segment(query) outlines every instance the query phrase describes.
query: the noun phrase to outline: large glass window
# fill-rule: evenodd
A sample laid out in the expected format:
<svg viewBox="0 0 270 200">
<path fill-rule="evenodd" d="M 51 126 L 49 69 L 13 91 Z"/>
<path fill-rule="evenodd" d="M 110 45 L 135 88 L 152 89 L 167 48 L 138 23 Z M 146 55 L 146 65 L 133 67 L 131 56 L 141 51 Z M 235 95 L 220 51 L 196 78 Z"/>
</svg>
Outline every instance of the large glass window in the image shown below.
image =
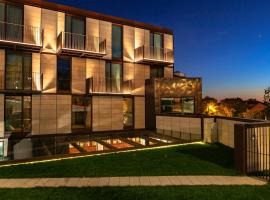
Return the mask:
<svg viewBox="0 0 270 200">
<path fill-rule="evenodd" d="M 77 49 L 83 50 L 85 47 L 85 19 L 83 18 L 66 15 L 65 20 L 65 42 L 66 48 Z"/>
<path fill-rule="evenodd" d="M 194 113 L 195 102 L 194 101 L 194 97 L 182 97 L 182 108 L 184 113 Z"/>
<path fill-rule="evenodd" d="M 66 93 L 70 93 L 71 89 L 71 61 L 70 57 L 58 57 L 57 62 L 57 84 L 58 92 Z"/>
<path fill-rule="evenodd" d="M 150 36 L 150 46 L 158 48 L 162 48 L 163 46 L 163 38 L 161 34 L 155 33 L 151 33 Z"/>
<path fill-rule="evenodd" d="M 132 129 L 133 127 L 133 99 L 131 98 L 123 98 L 123 119 L 124 129 Z"/>
<path fill-rule="evenodd" d="M 13 4 L 8 4 L 0 3 L 0 35 L 1 39 L 9 40 L 11 41 L 22 42 L 23 38 L 23 7 L 19 6 L 11 5 Z"/>
<path fill-rule="evenodd" d="M 150 78 L 163 78 L 164 76 L 164 68 L 161 66 L 151 66 L 150 69 Z"/>
<path fill-rule="evenodd" d="M 30 132 L 31 130 L 31 96 L 6 96 L 5 99 L 5 130 L 8 132 Z"/>
<path fill-rule="evenodd" d="M 113 25 L 112 28 L 112 55 L 113 59 L 122 59 L 122 45 L 123 47 L 122 40 L 122 28 L 121 26 Z"/>
<path fill-rule="evenodd" d="M 109 92 L 114 92 L 118 93 L 121 92 L 122 86 L 122 64 L 118 63 L 114 63 L 108 62 L 106 64 L 106 91 Z"/>
<path fill-rule="evenodd" d="M 72 99 L 72 129 L 90 129 L 91 127 L 91 99 L 88 97 L 77 96 L 73 96 Z"/>
<path fill-rule="evenodd" d="M 167 112 L 184 113 L 194 113 L 194 97 L 182 97 L 180 98 L 161 98 L 161 112 Z"/>
<path fill-rule="evenodd" d="M 7 50 L 6 57 L 6 89 L 21 89 L 30 90 L 32 87 L 32 55 L 27 53 L 17 52 L 8 52 Z"/>
</svg>

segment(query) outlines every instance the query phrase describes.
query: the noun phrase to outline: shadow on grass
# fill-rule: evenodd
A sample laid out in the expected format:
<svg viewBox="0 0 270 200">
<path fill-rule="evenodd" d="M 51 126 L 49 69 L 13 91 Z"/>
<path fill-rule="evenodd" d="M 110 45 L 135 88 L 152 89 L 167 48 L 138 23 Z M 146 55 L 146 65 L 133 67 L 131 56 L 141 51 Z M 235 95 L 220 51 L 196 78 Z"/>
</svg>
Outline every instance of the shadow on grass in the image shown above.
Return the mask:
<svg viewBox="0 0 270 200">
<path fill-rule="evenodd" d="M 192 156 L 197 158 L 198 159 L 213 163 L 220 166 L 224 168 L 233 169 L 234 169 L 234 150 L 221 144 L 211 144 L 197 145 L 194 147 L 190 148 L 187 146 L 183 148 L 176 150 L 180 153 Z"/>
</svg>

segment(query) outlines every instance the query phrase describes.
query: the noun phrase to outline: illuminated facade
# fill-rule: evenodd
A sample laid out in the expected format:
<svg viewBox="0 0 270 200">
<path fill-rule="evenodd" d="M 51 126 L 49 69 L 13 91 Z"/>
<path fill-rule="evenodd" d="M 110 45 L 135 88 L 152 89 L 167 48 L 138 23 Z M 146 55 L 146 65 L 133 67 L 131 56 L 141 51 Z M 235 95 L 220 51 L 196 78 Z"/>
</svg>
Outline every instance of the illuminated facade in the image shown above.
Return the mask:
<svg viewBox="0 0 270 200">
<path fill-rule="evenodd" d="M 145 130 L 145 98 L 146 94 L 145 87 L 145 81 L 152 78 L 161 78 L 165 80 L 173 78 L 174 64 L 173 32 L 168 29 L 142 23 L 60 5 L 43 1 L 27 0 L 19 1 L 12 0 L 0 2 L 0 138 L 7 138 L 13 135 L 21 137 L 54 134 L 84 133 L 133 130 Z M 158 105 L 165 101 L 176 101 L 164 95 Z M 181 99 L 182 102 L 188 101 L 187 106 L 198 98 L 192 100 L 185 95 L 185 99 Z M 180 90 L 190 90 L 189 86 Z M 187 96 L 194 96 L 193 93 Z"/>
</svg>

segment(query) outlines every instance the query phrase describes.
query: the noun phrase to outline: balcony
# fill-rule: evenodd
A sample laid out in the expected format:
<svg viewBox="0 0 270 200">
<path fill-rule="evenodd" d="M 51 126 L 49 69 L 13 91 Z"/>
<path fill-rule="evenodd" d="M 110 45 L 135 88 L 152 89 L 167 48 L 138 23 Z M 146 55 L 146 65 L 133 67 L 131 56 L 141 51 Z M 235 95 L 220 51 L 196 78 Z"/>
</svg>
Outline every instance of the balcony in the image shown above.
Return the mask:
<svg viewBox="0 0 270 200">
<path fill-rule="evenodd" d="M 99 37 L 89 36 L 78 34 L 66 32 L 61 32 L 58 36 L 57 40 L 58 50 L 58 54 L 69 55 L 74 56 L 87 57 L 94 58 L 98 58 L 102 57 L 106 55 L 106 39 L 103 39 Z"/>
<path fill-rule="evenodd" d="M 173 50 L 166 49 L 149 46 L 142 46 L 135 49 L 135 62 L 145 64 L 165 65 L 169 65 L 174 63 L 174 54 Z"/>
<path fill-rule="evenodd" d="M 42 91 L 43 85 L 42 87 L 43 79 L 43 75 L 39 73 L 34 73 L 36 72 L 25 74 L 23 76 L 23 73 L 18 71 L 6 72 L 2 70 L 0 70 L 0 93 L 39 93 Z"/>
<path fill-rule="evenodd" d="M 133 89 L 133 84 L 132 80 L 122 81 L 122 79 L 116 79 L 108 78 L 102 77 L 104 78 L 95 77 L 91 77 L 86 80 L 86 93 L 89 94 L 125 94 L 130 95 Z"/>
<path fill-rule="evenodd" d="M 6 22 L 0 21 L 0 46 L 3 47 L 9 47 L 18 49 L 31 51 L 38 52 L 42 49 L 43 43 L 43 30 L 40 28 L 36 27 L 26 26 L 18 24 L 14 24 Z"/>
</svg>

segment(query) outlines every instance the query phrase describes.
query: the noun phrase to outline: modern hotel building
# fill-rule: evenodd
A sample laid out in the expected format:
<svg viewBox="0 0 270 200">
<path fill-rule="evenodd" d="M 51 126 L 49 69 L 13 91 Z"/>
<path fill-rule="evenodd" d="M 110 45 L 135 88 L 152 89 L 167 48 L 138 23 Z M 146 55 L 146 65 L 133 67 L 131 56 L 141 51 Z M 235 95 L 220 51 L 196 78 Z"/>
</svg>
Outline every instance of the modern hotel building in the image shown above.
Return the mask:
<svg viewBox="0 0 270 200">
<path fill-rule="evenodd" d="M 102 132 L 155 129 L 155 114 L 163 112 L 200 113 L 201 93 L 201 78 L 174 77 L 174 36 L 172 30 L 143 23 L 88 11 L 39 0 L 10 0 L 8 1 L 0 1 L 0 140 L 2 139 L 0 146 L 5 146 L 3 142 L 13 137 L 26 137 L 46 135 L 71 134 L 77 133 L 88 134 Z"/>
</svg>

